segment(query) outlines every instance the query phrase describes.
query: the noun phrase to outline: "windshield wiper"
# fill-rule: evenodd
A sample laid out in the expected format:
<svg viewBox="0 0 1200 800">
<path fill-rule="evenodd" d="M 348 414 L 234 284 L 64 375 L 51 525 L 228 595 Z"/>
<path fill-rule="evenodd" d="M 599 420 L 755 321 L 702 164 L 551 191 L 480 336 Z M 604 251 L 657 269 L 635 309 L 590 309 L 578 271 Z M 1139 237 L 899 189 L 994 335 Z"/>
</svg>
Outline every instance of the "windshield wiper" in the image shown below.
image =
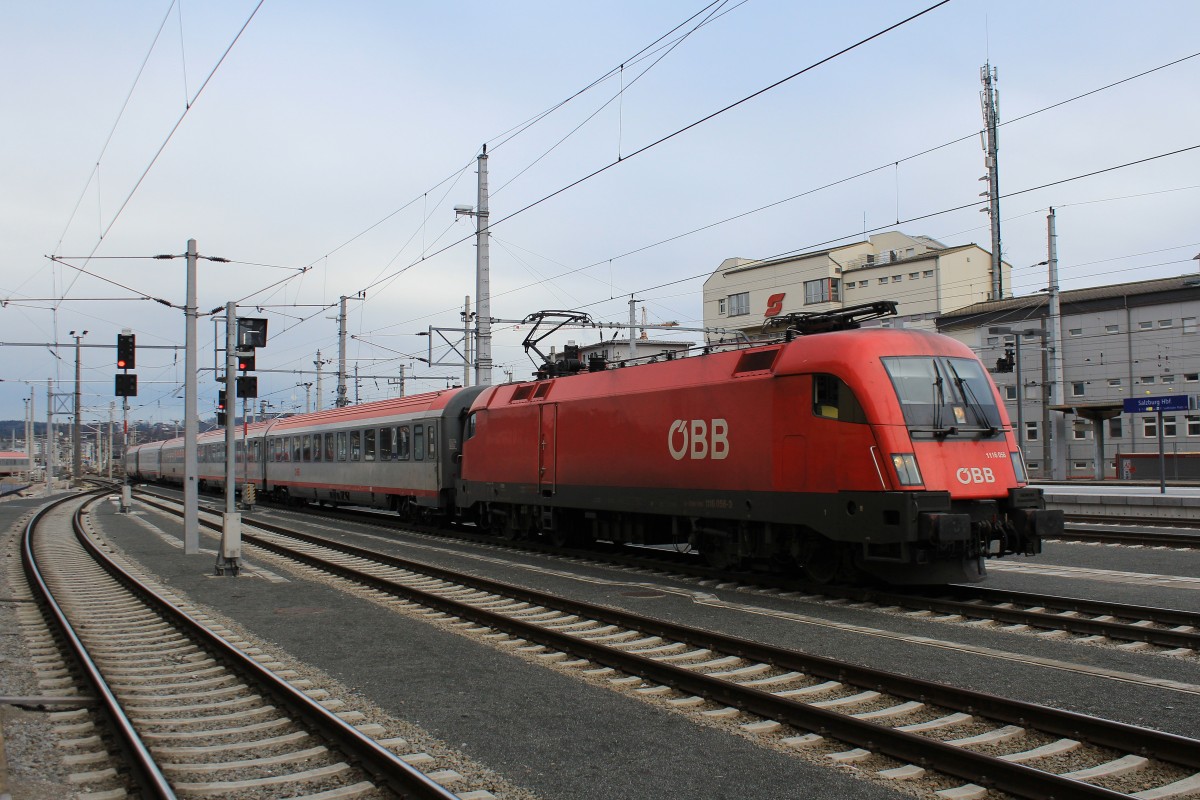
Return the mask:
<svg viewBox="0 0 1200 800">
<path fill-rule="evenodd" d="M 995 435 L 999 430 L 988 418 L 970 385 L 959 375 L 953 363 L 947 360 L 946 365 L 953 376 L 965 401 L 981 426 L 978 430 L 987 432 L 989 436 Z"/>
</svg>

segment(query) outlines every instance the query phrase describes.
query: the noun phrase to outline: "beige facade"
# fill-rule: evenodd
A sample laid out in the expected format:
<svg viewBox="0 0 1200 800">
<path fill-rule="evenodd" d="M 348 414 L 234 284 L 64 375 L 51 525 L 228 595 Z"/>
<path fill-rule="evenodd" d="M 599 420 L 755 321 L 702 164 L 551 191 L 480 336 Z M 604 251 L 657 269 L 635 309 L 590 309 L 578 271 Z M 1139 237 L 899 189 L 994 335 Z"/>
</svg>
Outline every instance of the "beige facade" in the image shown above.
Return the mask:
<svg viewBox="0 0 1200 800">
<path fill-rule="evenodd" d="M 865 241 L 779 259 L 759 260 L 727 258 L 704 284 L 704 326 L 730 328 L 757 335 L 768 318 L 781 314 L 822 312 L 883 300 L 898 302 L 898 316 L 870 323 L 935 330 L 934 318 L 945 310 L 989 299 L 991 291 L 991 254 L 974 244 L 951 248 L 926 236 L 912 237 L 896 231 L 874 235 Z M 1002 262 L 1003 285 L 1009 288 L 1011 268 Z"/>
</svg>

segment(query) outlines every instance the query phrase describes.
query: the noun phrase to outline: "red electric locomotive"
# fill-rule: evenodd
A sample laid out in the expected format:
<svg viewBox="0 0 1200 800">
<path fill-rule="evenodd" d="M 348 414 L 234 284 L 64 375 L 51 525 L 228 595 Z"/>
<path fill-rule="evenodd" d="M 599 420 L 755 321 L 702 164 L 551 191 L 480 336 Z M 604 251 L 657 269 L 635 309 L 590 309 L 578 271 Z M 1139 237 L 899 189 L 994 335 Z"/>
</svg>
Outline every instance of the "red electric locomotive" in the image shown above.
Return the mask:
<svg viewBox="0 0 1200 800">
<path fill-rule="evenodd" d="M 1026 487 L 1025 466 L 995 388 L 978 358 L 963 344 L 938 334 L 894 329 L 856 329 L 860 318 L 883 315 L 874 305 L 789 320 L 823 332 L 768 345 L 632 367 L 581 372 L 551 367 L 539 381 L 490 387 L 473 401 L 466 424 L 455 504 L 484 526 L 509 535 L 546 534 L 556 541 L 596 539 L 640 544 L 687 543 L 716 565 L 752 564 L 780 570 L 800 569 L 816 581 L 878 579 L 895 584 L 982 580 L 985 557 L 1039 553 L 1041 538 L 1062 530 L 1062 513 L 1045 510 L 1041 490 Z"/>
<path fill-rule="evenodd" d="M 532 382 L 459 389 L 276 420 L 238 431 L 238 480 L 288 500 L 371 505 L 410 515 L 468 520 L 507 537 L 540 535 L 560 544 L 601 540 L 622 543 L 691 545 L 713 564 L 803 572 L 816 582 L 876 580 L 907 584 L 981 580 L 986 558 L 1039 552 L 1042 538 L 1062 531 L 1062 514 L 1045 509 L 1041 490 L 1027 487 L 1024 464 L 994 385 L 974 353 L 954 339 L 920 331 L 858 328 L 861 320 L 894 312 L 895 303 L 879 303 L 823 314 L 782 317 L 790 327 L 779 342 L 631 366 L 579 363 L 573 352 L 546 364 Z M 129 476 L 182 482 L 182 440 L 131 448 L 125 459 Z M 223 432 L 201 436 L 201 472 L 214 486 L 224 484 Z"/>
</svg>

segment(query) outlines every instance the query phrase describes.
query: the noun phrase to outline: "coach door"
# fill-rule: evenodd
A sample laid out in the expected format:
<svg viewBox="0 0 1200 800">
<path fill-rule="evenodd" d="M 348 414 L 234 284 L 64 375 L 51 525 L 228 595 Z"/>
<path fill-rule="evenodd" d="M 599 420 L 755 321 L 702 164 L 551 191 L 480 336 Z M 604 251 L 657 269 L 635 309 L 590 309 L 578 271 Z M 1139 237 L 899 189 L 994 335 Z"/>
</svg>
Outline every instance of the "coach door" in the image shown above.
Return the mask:
<svg viewBox="0 0 1200 800">
<path fill-rule="evenodd" d="M 539 491 L 543 497 L 552 496 L 555 488 L 556 472 L 556 404 L 543 404 L 539 406 L 540 423 L 539 446 Z"/>
</svg>

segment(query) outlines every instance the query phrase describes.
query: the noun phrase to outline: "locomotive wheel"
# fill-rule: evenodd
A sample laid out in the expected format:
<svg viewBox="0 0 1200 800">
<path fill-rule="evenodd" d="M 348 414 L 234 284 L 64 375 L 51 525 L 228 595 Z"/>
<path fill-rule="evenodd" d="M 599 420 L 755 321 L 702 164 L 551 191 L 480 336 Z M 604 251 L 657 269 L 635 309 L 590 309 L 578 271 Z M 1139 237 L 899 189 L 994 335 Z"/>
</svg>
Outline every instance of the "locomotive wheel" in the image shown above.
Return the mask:
<svg viewBox="0 0 1200 800">
<path fill-rule="evenodd" d="M 805 578 L 815 583 L 824 585 L 833 583 L 840 575 L 842 562 L 842 549 L 835 543 L 822 539 L 811 549 L 808 557 L 802 565 Z"/>
</svg>

